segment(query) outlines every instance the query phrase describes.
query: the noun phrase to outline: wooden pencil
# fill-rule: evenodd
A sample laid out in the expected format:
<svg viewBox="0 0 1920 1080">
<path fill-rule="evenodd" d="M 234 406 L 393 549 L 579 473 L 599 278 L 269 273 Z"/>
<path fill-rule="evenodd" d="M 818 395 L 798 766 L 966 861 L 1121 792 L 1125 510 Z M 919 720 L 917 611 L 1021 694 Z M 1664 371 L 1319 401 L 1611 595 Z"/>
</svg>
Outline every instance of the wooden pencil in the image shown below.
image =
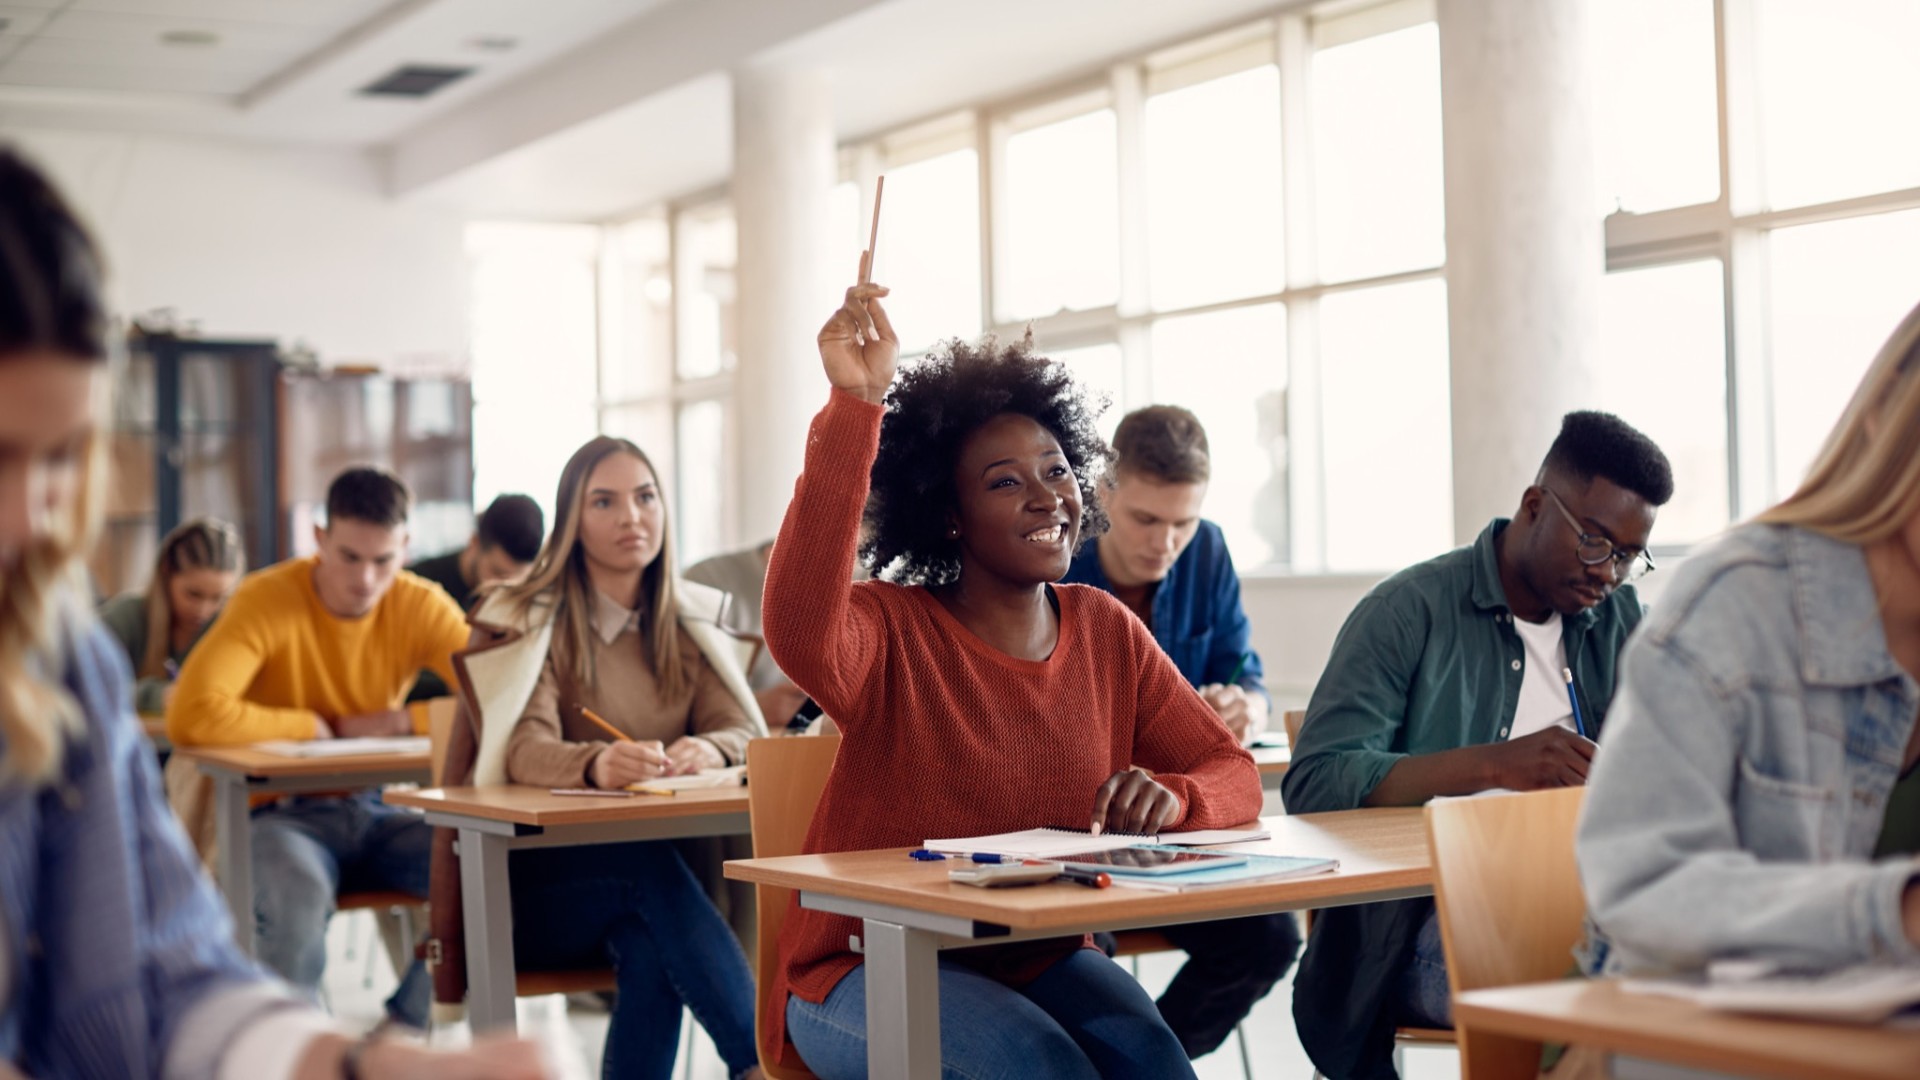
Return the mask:
<svg viewBox="0 0 1920 1080">
<path fill-rule="evenodd" d="M 616 740 L 623 742 L 632 742 L 631 738 L 590 709 L 583 706 L 580 710 L 581 715 L 586 719 L 599 727 Z"/>
</svg>

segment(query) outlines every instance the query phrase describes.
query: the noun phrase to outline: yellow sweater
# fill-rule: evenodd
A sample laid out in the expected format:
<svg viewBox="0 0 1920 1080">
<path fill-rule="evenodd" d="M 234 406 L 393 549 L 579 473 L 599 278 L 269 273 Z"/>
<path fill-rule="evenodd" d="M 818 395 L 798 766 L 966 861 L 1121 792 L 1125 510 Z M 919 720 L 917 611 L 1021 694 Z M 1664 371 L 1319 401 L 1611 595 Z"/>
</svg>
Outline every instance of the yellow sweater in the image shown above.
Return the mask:
<svg viewBox="0 0 1920 1080">
<path fill-rule="evenodd" d="M 431 669 L 453 686 L 451 654 L 466 647 L 469 631 L 461 611 L 440 587 L 403 570 L 372 611 L 359 619 L 341 619 L 325 609 L 312 584 L 314 557 L 282 561 L 247 576 L 182 667 L 167 715 L 167 735 L 177 746 L 238 745 L 273 739 L 308 739 L 315 736 L 317 717 L 331 722 L 340 718 L 400 708 L 419 670 Z"/>
</svg>

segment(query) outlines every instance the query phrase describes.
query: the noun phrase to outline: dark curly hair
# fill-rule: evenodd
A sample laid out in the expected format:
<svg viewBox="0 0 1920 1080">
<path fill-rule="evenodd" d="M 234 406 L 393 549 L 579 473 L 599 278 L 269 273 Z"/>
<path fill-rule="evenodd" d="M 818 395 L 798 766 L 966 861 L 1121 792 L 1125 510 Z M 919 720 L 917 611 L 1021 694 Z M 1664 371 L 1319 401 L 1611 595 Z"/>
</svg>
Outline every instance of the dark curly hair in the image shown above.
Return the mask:
<svg viewBox="0 0 1920 1080">
<path fill-rule="evenodd" d="M 1596 411 L 1576 411 L 1564 415 L 1562 428 L 1543 461 L 1540 476 L 1554 470 L 1587 482 L 1599 476 L 1637 494 L 1655 507 L 1666 505 L 1675 489 L 1669 460 L 1652 440 L 1613 414 Z"/>
<path fill-rule="evenodd" d="M 1075 474 L 1082 501 L 1079 537 L 1081 544 L 1105 531 L 1108 520 L 1094 492 L 1096 482 L 1111 465 L 1112 453 L 1096 429 L 1095 421 L 1108 405 L 1105 395 L 1089 396 L 1063 364 L 1035 355 L 1031 334 L 1009 347 L 990 336 L 974 344 L 954 339 L 938 344 L 926 358 L 902 368 L 887 396 L 879 449 L 872 468 L 861 557 L 872 571 L 904 584 L 941 585 L 957 579 L 960 573 L 959 542 L 947 535 L 946 511 L 959 503 L 952 475 L 964 439 L 999 414 L 1012 413 L 1031 417 L 1055 437 Z"/>
</svg>

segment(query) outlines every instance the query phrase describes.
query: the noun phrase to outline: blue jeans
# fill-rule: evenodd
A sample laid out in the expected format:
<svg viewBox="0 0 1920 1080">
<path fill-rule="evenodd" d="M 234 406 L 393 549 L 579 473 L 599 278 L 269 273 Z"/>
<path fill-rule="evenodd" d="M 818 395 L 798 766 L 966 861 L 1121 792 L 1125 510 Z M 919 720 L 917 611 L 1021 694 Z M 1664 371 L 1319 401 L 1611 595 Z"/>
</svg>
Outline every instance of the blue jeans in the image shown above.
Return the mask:
<svg viewBox="0 0 1920 1080">
<path fill-rule="evenodd" d="M 1393 996 L 1398 1011 L 1396 1023 L 1401 1026 L 1452 1028 L 1450 992 L 1446 962 L 1436 913 L 1430 913 L 1417 934 L 1413 951 L 1397 980 Z"/>
<path fill-rule="evenodd" d="M 397 890 L 427 899 L 430 828 L 418 814 L 385 805 L 374 790 L 343 797 L 294 797 L 252 812 L 252 858 L 258 959 L 297 987 L 314 994 L 319 988 L 326 961 L 325 933 L 338 893 L 344 890 Z M 432 984 L 421 960 L 412 961 L 385 1007 L 392 1019 L 416 1028 L 425 1028 Z"/>
<path fill-rule="evenodd" d="M 617 989 L 602 1065 L 602 1077 L 669 1078 L 675 1061 L 683 1002 L 710 1036 L 734 1077 L 758 1064 L 754 1035 L 754 988 L 747 962 L 736 938 L 670 841 L 649 841 L 614 845 L 522 851 L 510 856 L 516 964 L 521 970 L 614 966 Z"/>
<path fill-rule="evenodd" d="M 1051 1080 L 1096 1080 L 1101 1077 L 1193 1078 L 1189 1059 L 1145 992 L 1123 969 L 1097 951 L 1081 949 L 1056 964 L 1023 989 L 1012 988 L 944 957 L 939 968 L 940 1053 L 944 1080 L 1045 1077 Z M 823 1003 L 815 1004 L 791 995 L 786 1012 L 788 1034 L 810 1070 L 825 1080 L 850 1080 L 867 1077 L 867 1040 L 865 1034 L 865 965 L 845 975 Z"/>
</svg>

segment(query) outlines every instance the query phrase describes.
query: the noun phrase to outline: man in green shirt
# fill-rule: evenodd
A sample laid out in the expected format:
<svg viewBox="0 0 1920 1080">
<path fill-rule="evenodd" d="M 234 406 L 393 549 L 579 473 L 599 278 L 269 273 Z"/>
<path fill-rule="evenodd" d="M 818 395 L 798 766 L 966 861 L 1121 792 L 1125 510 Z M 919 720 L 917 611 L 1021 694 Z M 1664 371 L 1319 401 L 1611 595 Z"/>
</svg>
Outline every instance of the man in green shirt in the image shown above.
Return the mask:
<svg viewBox="0 0 1920 1080">
<path fill-rule="evenodd" d="M 1495 518 L 1473 544 L 1395 574 L 1371 591 L 1348 617 L 1314 694 L 1281 791 L 1289 814 L 1421 804 L 1432 798 L 1498 789 L 1526 790 L 1583 784 L 1614 687 L 1618 653 L 1643 613 L 1631 581 L 1652 566 L 1645 552 L 1657 511 L 1673 494 L 1672 472 L 1663 452 L 1641 433 L 1608 413 L 1570 412 L 1512 520 Z M 1294 1013 L 1302 1043 L 1320 1070 L 1334 1079 L 1394 1077 L 1392 1030 L 1397 1026 L 1450 1027 L 1450 1003 L 1432 901 L 1424 899 L 1335 909 L 1319 913 L 1296 977 Z"/>
</svg>

